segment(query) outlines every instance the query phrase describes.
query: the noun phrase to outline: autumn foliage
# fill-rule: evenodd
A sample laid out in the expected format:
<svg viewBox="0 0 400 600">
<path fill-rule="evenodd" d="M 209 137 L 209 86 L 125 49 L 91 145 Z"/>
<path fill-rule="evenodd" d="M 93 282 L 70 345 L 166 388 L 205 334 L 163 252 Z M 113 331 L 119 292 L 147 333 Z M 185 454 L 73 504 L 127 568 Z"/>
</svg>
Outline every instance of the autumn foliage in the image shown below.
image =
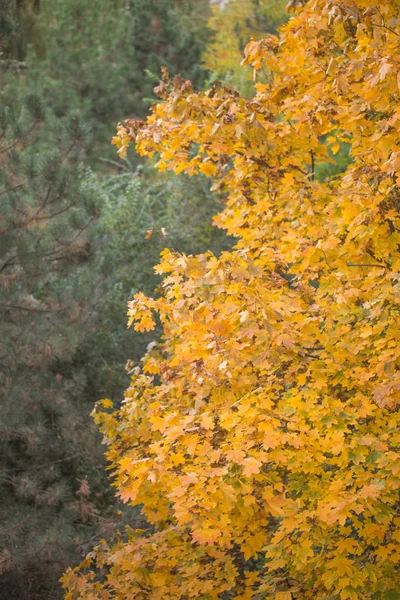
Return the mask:
<svg viewBox="0 0 400 600">
<path fill-rule="evenodd" d="M 122 156 L 132 140 L 141 155 L 159 155 L 158 167 L 191 174 L 201 172 L 214 178 L 213 189 L 227 198 L 223 212 L 214 221 L 238 239 L 233 252 L 184 257 L 165 249 L 158 270 L 164 277 L 162 296 L 154 299 L 138 294 L 129 305 L 129 321 L 139 330 L 151 330 L 159 319 L 165 332 L 160 344 L 151 346 L 140 367 L 136 367 L 122 407 L 110 412 L 109 400 L 94 412 L 109 446 L 108 457 L 115 473 L 115 484 L 122 501 L 142 506 L 150 526 L 148 531 L 128 531 L 128 539 L 102 545 L 76 570 L 65 574 L 66 599 L 266 599 L 394 599 L 399 597 L 400 517 L 399 513 L 400 287 L 400 65 L 399 61 L 400 5 L 396 0 L 337 0 L 291 1 L 295 13 L 279 36 L 248 43 L 245 62 L 254 68 L 256 95 L 249 101 L 231 89 L 217 84 L 204 93 L 194 92 L 189 81 L 165 76 L 157 91 L 162 99 L 145 123 L 128 121 L 120 125 L 116 143 Z M 350 145 L 351 161 L 345 173 L 322 182 L 317 166 L 330 161 L 345 142 Z"/>
</svg>

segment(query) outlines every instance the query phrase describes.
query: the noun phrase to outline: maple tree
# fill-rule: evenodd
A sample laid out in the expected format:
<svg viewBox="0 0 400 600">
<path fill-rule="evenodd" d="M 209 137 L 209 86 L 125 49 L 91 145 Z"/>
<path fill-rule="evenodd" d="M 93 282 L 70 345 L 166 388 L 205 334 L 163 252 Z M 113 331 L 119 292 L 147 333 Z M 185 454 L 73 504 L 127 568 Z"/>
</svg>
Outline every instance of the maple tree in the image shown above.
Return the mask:
<svg viewBox="0 0 400 600">
<path fill-rule="evenodd" d="M 122 407 L 112 410 L 108 399 L 95 408 L 95 420 L 101 424 L 119 495 L 124 502 L 140 505 L 151 527 L 147 531 L 128 530 L 126 538 L 110 544 L 104 541 L 76 570 L 68 570 L 63 579 L 67 598 L 208 599 L 393 599 L 398 597 L 400 541 L 399 489 L 400 483 L 399 432 L 400 362 L 399 331 L 400 203 L 399 63 L 400 7 L 396 0 L 370 4 L 370 0 L 292 0 L 293 17 L 276 38 L 272 35 L 247 45 L 245 62 L 253 67 L 256 93 L 251 100 L 218 83 L 206 92 L 195 92 L 189 82 L 177 77 L 170 81 L 166 72 L 157 92 L 162 99 L 145 122 L 129 120 L 121 124 L 115 142 L 122 157 L 133 140 L 142 156 L 159 155 L 158 168 L 191 174 L 201 172 L 214 178 L 213 189 L 227 194 L 226 206 L 214 221 L 238 239 L 233 252 L 188 256 L 165 250 L 157 271 L 164 275 L 163 294 L 157 299 L 137 294 L 129 305 L 129 321 L 139 331 L 151 330 L 159 319 L 165 332 L 160 344 L 150 346 L 140 366 L 135 367 Z M 317 164 L 331 160 L 343 142 L 350 143 L 351 162 L 343 174 L 321 181 L 316 176 Z"/>
</svg>

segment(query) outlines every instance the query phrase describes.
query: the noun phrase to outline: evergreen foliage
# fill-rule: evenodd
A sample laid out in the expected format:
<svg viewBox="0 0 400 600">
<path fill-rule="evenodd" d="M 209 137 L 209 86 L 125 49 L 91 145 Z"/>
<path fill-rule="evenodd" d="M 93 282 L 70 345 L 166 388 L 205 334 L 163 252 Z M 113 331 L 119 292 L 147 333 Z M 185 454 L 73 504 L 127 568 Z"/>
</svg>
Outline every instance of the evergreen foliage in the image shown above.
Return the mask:
<svg viewBox="0 0 400 600">
<path fill-rule="evenodd" d="M 231 245 L 208 224 L 216 203 L 205 178 L 181 182 L 170 173 L 155 177 L 149 169 L 136 168 L 125 160 L 126 172 L 107 161 L 98 162 L 100 174 L 82 166 L 82 162 L 106 156 L 115 122 L 130 108 L 132 115 L 144 114 L 146 103 L 141 98 L 151 95 L 159 65 L 167 63 L 172 72 L 179 70 L 201 83 L 204 73 L 198 63 L 207 35 L 207 2 L 125 2 L 99 0 L 32 2 L 11 0 L 0 5 L 1 58 L 0 89 L 0 306 L 1 360 L 0 471 L 0 591 L 10 600 L 56 600 L 61 594 L 58 578 L 67 564 L 75 563 L 103 535 L 111 535 L 117 522 L 137 523 L 137 511 L 115 515 L 114 500 L 105 479 L 103 454 L 96 431 L 88 417 L 95 401 L 107 391 L 117 398 L 126 384 L 125 359 L 139 360 L 147 341 L 125 329 L 126 301 L 140 288 L 151 293 L 159 281 L 152 271 L 166 242 L 179 251 L 198 252 L 206 247 L 221 248 Z"/>
<path fill-rule="evenodd" d="M 159 78 L 161 65 L 167 65 L 173 74 L 178 72 L 202 85 L 205 73 L 201 66 L 201 57 L 207 37 L 208 1 L 204 0 L 193 2 L 181 2 L 175 0 L 89 0 L 50 0 L 41 5 L 39 15 L 35 15 L 35 36 L 24 57 L 27 65 L 26 86 L 39 92 L 59 117 L 78 108 L 95 131 L 93 142 L 87 149 L 91 159 L 111 155 L 109 140 L 121 115 L 129 114 L 133 117 L 144 115 L 153 96 L 152 89 Z"/>
<path fill-rule="evenodd" d="M 13 10 L 13 0 L 4 0 L 0 6 L 0 30 L 1 50 L 4 51 L 8 46 L 11 37 L 15 30 L 15 24 Z"/>
<path fill-rule="evenodd" d="M 76 536 L 93 535 L 92 522 L 96 514 L 95 505 L 102 505 L 107 492 L 101 492 L 102 460 L 95 431 L 86 423 L 90 405 L 84 403 L 86 380 L 84 368 L 74 360 L 83 337 L 88 335 L 83 326 L 90 327 L 94 307 L 93 288 L 89 275 L 91 227 L 98 213 L 97 199 L 82 187 L 78 175 L 79 153 L 87 135 L 87 128 L 76 113 L 59 119 L 47 111 L 41 98 L 33 94 L 18 98 L 7 86 L 1 92 L 0 133 L 0 189 L 2 210 L 0 220 L 0 317 L 2 337 L 0 391 L 2 409 L 0 419 L 1 441 L 1 522 L 0 533 L 2 588 L 9 598 L 33 598 L 54 597 L 57 573 L 68 559 L 73 560 Z M 94 502 L 86 477 L 99 493 Z"/>
</svg>

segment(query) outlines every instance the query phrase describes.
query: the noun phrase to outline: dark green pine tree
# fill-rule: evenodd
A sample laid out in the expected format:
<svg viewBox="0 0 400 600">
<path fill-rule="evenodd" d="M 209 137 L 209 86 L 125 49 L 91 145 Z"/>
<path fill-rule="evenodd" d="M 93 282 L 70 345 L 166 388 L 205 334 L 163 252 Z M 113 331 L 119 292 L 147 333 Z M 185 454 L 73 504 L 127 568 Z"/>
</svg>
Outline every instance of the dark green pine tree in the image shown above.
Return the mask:
<svg viewBox="0 0 400 600">
<path fill-rule="evenodd" d="M 141 116 L 147 108 L 143 96 L 151 96 L 154 83 L 146 70 L 156 74 L 161 64 L 201 83 L 203 72 L 198 66 L 206 33 L 205 20 L 207 0 L 195 2 L 164 0 L 149 2 L 138 0 L 51 0 L 39 4 L 31 0 L 0 1 L 0 111 L 0 421 L 0 597 L 9 600 L 54 600 L 61 597 L 58 579 L 67 564 L 74 564 L 102 535 L 109 538 L 115 525 L 114 501 L 105 476 L 103 452 L 89 414 L 95 401 L 111 391 L 116 398 L 125 386 L 123 366 L 128 355 L 135 360 L 143 353 L 143 341 L 126 329 L 126 303 L 139 288 L 151 293 L 158 282 L 151 270 L 164 246 L 195 253 L 225 244 L 209 224 L 215 201 L 204 178 L 182 182 L 169 173 L 154 177 L 140 168 L 125 173 L 107 176 L 89 175 L 81 168 L 82 158 L 93 160 L 116 150 L 109 145 L 117 121 L 127 116 Z M 29 33 L 30 48 L 24 45 L 21 24 Z M 85 122 L 92 124 L 91 140 Z M 125 514 L 130 522 L 136 515 Z"/>
<path fill-rule="evenodd" d="M 9 14 L 11 13 L 14 23 L 19 25 L 13 28 L 13 32 L 8 41 L 6 51 L 6 55 L 10 58 L 23 63 L 26 56 L 28 46 L 33 45 L 35 52 L 39 55 L 43 55 L 44 46 L 42 37 L 38 28 L 39 18 L 40 14 L 41 0 L 2 0 Z"/>
<path fill-rule="evenodd" d="M 0 44 L 1 52 L 5 52 L 9 47 L 11 38 L 15 30 L 14 7 L 14 0 L 3 0 L 0 6 L 0 38 L 1 42 Z"/>
<path fill-rule="evenodd" d="M 40 3 L 40 7 L 34 10 L 32 6 L 33 0 L 20 0 L 24 7 L 20 12 L 24 27 L 29 34 L 29 44 L 23 43 L 28 34 L 13 35 L 14 58 L 24 59 L 27 68 L 25 82 L 28 89 L 38 91 L 59 117 L 74 109 L 79 109 L 91 125 L 95 134 L 87 152 L 92 164 L 96 158 L 114 158 L 114 149 L 110 147 L 110 140 L 115 131 L 116 123 L 123 118 L 145 116 L 153 95 L 152 91 L 160 74 L 160 67 L 166 65 L 173 75 L 178 72 L 202 86 L 205 73 L 201 67 L 201 57 L 208 34 L 207 19 L 209 12 L 208 0 L 79 0 L 50 0 Z"/>
<path fill-rule="evenodd" d="M 79 171 L 80 154 L 88 132 L 77 113 L 56 118 L 36 95 L 16 96 L 15 87 L 4 86 L 0 91 L 0 364 L 0 597 L 9 600 L 48 600 L 60 597 L 58 579 L 65 565 L 78 559 L 77 538 L 84 544 L 99 532 L 105 521 L 98 518 L 99 510 L 108 503 L 102 456 L 95 430 L 90 421 L 91 402 L 85 402 L 87 382 L 84 365 L 79 361 L 79 351 L 84 338 L 95 325 L 94 315 L 97 296 L 91 273 L 91 228 L 98 215 L 97 199 L 81 185 Z"/>
<path fill-rule="evenodd" d="M 207 21 L 210 14 L 209 0 L 131 0 L 131 9 L 133 17 L 133 27 L 132 31 L 136 62 L 140 78 L 137 82 L 138 104 L 140 112 L 147 111 L 149 100 L 156 99 L 151 92 L 155 82 L 145 74 L 150 73 L 158 77 L 162 66 L 167 67 L 171 75 L 179 74 L 194 83 L 195 87 L 202 87 L 206 73 L 202 66 L 202 54 L 210 35 L 207 25 Z M 147 103 L 140 105 L 141 98 L 147 99 Z"/>
</svg>

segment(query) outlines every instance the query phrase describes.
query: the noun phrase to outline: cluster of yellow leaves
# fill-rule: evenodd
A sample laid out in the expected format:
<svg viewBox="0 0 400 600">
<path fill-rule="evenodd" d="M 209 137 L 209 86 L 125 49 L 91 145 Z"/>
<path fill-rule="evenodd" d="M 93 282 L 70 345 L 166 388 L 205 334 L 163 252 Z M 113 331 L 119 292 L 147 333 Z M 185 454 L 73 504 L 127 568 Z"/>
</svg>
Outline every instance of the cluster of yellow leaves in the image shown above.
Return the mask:
<svg viewBox="0 0 400 600">
<path fill-rule="evenodd" d="M 109 445 L 108 457 L 115 471 L 115 484 L 123 501 L 141 506 L 152 528 L 147 532 L 130 532 L 128 541 L 101 545 L 80 568 L 65 575 L 66 599 L 204 599 L 345 600 L 398 598 L 400 583 L 399 447 L 400 361 L 400 101 L 399 78 L 400 3 L 396 0 L 381 0 L 379 5 L 366 0 L 302 0 L 296 13 L 279 36 L 249 43 L 245 61 L 255 69 L 257 94 L 249 101 L 230 88 L 216 84 L 205 93 L 195 93 L 188 81 L 165 78 L 158 90 L 164 102 L 157 105 L 145 123 L 128 122 L 120 126 L 121 147 L 133 139 L 141 155 L 159 154 L 159 168 L 214 176 L 214 189 L 227 195 L 226 207 L 214 221 L 238 239 L 234 250 L 218 257 L 209 253 L 194 257 L 165 251 L 157 271 L 164 275 L 164 295 L 156 300 L 137 295 L 128 310 L 139 329 L 149 329 L 157 313 L 165 331 L 161 344 L 150 347 L 141 368 L 137 367 L 121 409 L 95 413 Z M 343 175 L 321 183 L 314 175 L 317 164 L 329 160 L 341 141 L 350 142 L 352 162 Z"/>
</svg>

